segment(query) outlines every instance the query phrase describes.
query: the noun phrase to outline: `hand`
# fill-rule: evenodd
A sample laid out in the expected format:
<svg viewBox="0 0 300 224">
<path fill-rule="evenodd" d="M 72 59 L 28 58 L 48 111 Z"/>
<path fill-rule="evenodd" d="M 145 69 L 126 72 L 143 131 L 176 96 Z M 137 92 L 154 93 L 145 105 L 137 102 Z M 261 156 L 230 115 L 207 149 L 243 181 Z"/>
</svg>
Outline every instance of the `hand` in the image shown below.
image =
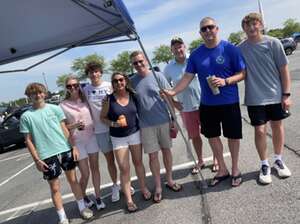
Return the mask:
<svg viewBox="0 0 300 224">
<path fill-rule="evenodd" d="M 169 96 L 172 97 L 176 95 L 176 92 L 172 89 L 162 89 L 164 90 L 160 90 L 160 95 L 163 99 L 165 96 Z"/>
<path fill-rule="evenodd" d="M 292 103 L 290 97 L 288 96 L 283 96 L 282 99 L 281 103 L 282 105 L 283 110 L 285 111 L 289 111 L 290 107 Z"/>
<path fill-rule="evenodd" d="M 178 101 L 173 100 L 173 104 L 176 109 L 180 111 L 184 110 L 183 109 L 183 108 L 182 104 Z"/>
<path fill-rule="evenodd" d="M 48 171 L 48 167 L 49 168 L 47 164 L 42 160 L 37 160 L 35 163 L 38 170 L 42 172 L 44 172 Z"/>
<path fill-rule="evenodd" d="M 74 161 L 78 161 L 79 160 L 79 156 L 80 154 L 78 148 L 75 146 L 72 147 L 72 152 Z"/>
<path fill-rule="evenodd" d="M 214 76 L 216 77 L 213 77 L 211 82 L 214 87 L 222 87 L 226 85 L 226 83 L 225 79 L 218 77 Z"/>
</svg>

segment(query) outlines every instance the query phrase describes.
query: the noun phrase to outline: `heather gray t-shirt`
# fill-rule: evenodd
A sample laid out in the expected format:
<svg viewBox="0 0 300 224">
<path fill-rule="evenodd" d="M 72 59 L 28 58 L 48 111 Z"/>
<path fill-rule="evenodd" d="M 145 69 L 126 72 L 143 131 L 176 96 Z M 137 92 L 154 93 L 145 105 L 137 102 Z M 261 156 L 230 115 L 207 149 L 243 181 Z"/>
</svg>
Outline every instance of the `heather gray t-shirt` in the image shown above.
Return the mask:
<svg viewBox="0 0 300 224">
<path fill-rule="evenodd" d="M 246 62 L 246 67 L 247 75 L 245 81 L 245 104 L 249 106 L 258 105 L 266 105 L 273 104 L 281 102 L 282 94 L 282 89 L 280 75 L 280 67 L 287 64 L 288 61 L 281 43 L 278 39 L 268 36 L 263 36 L 262 42 L 256 43 L 251 43 L 246 40 L 239 45 L 244 58 Z"/>
<path fill-rule="evenodd" d="M 136 91 L 136 96 L 138 104 L 138 112 L 140 123 L 140 127 L 142 128 L 154 126 L 162 124 L 169 122 L 169 114 L 166 103 L 161 99 L 159 92 L 159 88 L 156 80 L 155 79 L 153 74 L 150 71 L 149 74 L 143 77 L 138 74 L 134 75 L 131 79 L 132 86 Z M 160 72 L 156 72 L 157 77 L 163 89 L 169 89 L 170 87 L 165 77 Z"/>
</svg>

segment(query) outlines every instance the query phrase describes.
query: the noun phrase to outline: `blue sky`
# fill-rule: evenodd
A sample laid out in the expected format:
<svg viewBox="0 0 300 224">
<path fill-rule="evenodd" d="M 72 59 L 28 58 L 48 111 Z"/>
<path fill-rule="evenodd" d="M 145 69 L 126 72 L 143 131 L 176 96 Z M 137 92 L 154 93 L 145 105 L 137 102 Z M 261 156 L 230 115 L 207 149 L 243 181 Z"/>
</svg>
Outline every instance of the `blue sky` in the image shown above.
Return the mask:
<svg viewBox="0 0 300 224">
<path fill-rule="evenodd" d="M 258 11 L 258 7 L 257 0 L 155 0 L 123 0 L 128 9 L 143 43 L 151 58 L 153 49 L 161 44 L 169 44 L 170 38 L 174 36 L 181 36 L 187 44 L 199 37 L 199 21 L 206 16 L 210 16 L 216 19 L 219 25 L 221 38 L 227 39 L 230 33 L 241 30 L 240 26 L 240 22 L 244 15 L 250 12 Z M 50 91 L 58 90 L 55 83 L 58 75 L 70 72 L 70 67 L 73 60 L 79 57 L 84 57 L 89 54 L 96 53 L 103 55 L 108 62 L 117 56 L 117 54 L 125 50 L 131 50 L 138 49 L 138 43 L 120 43 L 112 45 L 104 45 L 87 47 L 74 49 L 47 62 L 27 72 L 0 74 L 0 102 L 16 99 L 24 96 L 24 90 L 27 84 L 31 82 L 44 82 L 42 74 L 45 73 L 46 78 Z M 282 23 L 288 18 L 296 18 L 300 23 L 300 13 L 299 15 L 300 4 L 300 0 L 262 0 L 267 28 L 271 28 L 282 27 Z M 11 68 L 22 68 L 32 64 L 46 55 L 42 55 L 4 66 L 0 66 L 0 70 L 5 70 Z"/>
</svg>

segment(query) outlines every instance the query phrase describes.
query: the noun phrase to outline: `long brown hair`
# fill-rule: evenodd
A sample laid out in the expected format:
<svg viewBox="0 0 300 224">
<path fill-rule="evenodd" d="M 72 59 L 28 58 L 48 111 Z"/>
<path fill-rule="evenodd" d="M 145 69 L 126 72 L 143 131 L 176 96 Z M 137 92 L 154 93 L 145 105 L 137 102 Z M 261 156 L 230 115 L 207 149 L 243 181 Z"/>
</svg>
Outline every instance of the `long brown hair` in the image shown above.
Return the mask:
<svg viewBox="0 0 300 224">
<path fill-rule="evenodd" d="M 128 77 L 125 73 L 119 72 L 114 72 L 111 77 L 111 80 L 113 89 L 114 91 L 114 87 L 113 80 L 116 75 L 120 75 L 123 76 L 126 82 L 126 87 L 125 85 L 126 92 L 127 90 L 130 94 L 135 95 L 136 93 L 136 91 L 132 88 L 131 83 Z"/>
<path fill-rule="evenodd" d="M 80 87 L 79 79 L 75 76 L 73 75 L 68 76 L 65 80 L 65 100 L 68 100 L 70 98 L 70 94 L 69 91 L 67 91 L 66 87 L 68 82 L 71 80 L 76 80 L 79 85 L 79 90 L 78 88 L 79 94 L 79 96 L 82 102 L 85 102 L 86 100 L 86 99 Z"/>
</svg>

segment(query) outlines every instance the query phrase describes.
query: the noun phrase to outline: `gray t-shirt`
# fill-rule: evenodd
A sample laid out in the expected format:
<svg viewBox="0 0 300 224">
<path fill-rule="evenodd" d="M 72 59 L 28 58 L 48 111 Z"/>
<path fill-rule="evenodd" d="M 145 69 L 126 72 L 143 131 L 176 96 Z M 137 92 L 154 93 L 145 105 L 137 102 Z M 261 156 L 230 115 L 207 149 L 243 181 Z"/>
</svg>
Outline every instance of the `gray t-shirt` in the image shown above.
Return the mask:
<svg viewBox="0 0 300 224">
<path fill-rule="evenodd" d="M 195 75 L 193 79 L 189 85 L 185 89 L 185 90 L 178 94 L 177 97 L 180 103 L 182 104 L 183 108 L 183 112 L 189 112 L 194 111 L 199 109 L 200 103 L 200 86 L 197 75 Z M 180 81 L 185 71 L 186 66 L 187 64 L 187 60 L 182 64 L 176 62 L 176 60 L 172 60 L 165 68 L 164 70 L 164 74 L 170 84 L 172 82 L 174 86 Z"/>
<path fill-rule="evenodd" d="M 160 96 L 158 84 L 153 74 L 150 71 L 146 76 L 142 76 L 138 74 L 134 75 L 131 79 L 132 86 L 136 91 L 136 96 L 138 104 L 138 112 L 140 123 L 141 128 L 149 127 L 158 125 L 166 123 L 170 121 L 168 109 L 166 104 Z M 161 72 L 156 72 L 157 77 L 162 88 L 166 89 L 170 87 L 166 79 Z"/>
<path fill-rule="evenodd" d="M 268 36 L 263 36 L 262 42 L 256 43 L 251 43 L 246 40 L 239 45 L 244 58 L 246 62 L 246 67 L 247 75 L 245 81 L 245 104 L 249 106 L 260 105 L 266 105 L 273 104 L 281 102 L 282 94 L 282 89 L 280 75 L 280 68 L 288 63 L 288 61 L 281 43 L 278 39 Z"/>
</svg>

